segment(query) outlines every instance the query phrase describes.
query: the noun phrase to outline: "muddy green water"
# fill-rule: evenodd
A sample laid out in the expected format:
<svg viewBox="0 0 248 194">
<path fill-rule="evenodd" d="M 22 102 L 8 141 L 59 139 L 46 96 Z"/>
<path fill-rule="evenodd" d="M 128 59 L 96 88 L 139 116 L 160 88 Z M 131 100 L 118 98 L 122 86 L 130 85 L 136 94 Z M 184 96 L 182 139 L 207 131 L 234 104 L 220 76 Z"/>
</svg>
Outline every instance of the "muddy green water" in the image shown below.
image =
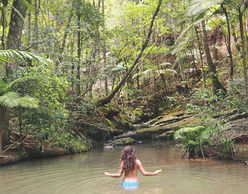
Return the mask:
<svg viewBox="0 0 248 194">
<path fill-rule="evenodd" d="M 124 190 L 118 185 L 123 178 L 118 178 L 104 177 L 102 172 L 106 171 L 114 173 L 118 171 L 120 162 L 120 154 L 122 147 L 106 150 L 98 148 L 85 154 L 46 159 L 32 160 L 0 167 L 0 194 L 95 194 L 123 194 L 121 193 L 135 194 L 203 194 L 207 193 L 212 194 L 248 194 L 248 167 L 238 163 L 223 161 L 214 161 L 210 160 L 200 161 L 192 161 L 179 158 L 174 146 L 169 143 L 153 142 L 133 146 L 136 150 L 137 157 L 142 161 L 145 170 L 153 172 L 157 169 L 162 169 L 160 176 L 146 177 L 139 174 L 139 179 L 141 183 L 137 190 Z"/>
</svg>

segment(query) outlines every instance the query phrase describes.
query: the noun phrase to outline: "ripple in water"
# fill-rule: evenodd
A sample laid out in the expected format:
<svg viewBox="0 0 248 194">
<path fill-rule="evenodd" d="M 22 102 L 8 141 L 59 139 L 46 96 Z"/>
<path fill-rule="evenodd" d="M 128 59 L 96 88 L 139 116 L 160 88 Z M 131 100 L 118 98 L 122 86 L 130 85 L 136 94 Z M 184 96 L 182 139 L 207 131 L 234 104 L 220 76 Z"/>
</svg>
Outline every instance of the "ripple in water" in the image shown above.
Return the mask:
<svg viewBox="0 0 248 194">
<path fill-rule="evenodd" d="M 159 176 L 149 177 L 145 177 L 139 174 L 140 186 L 137 190 L 124 190 L 119 185 L 122 179 L 105 177 L 102 172 L 107 171 L 114 173 L 118 171 L 120 162 L 120 155 L 122 147 L 106 150 L 100 148 L 80 155 L 62 157 L 49 159 L 33 160 L 0 167 L 0 194 L 120 194 L 162 194 L 160 193 L 172 194 L 176 193 L 181 194 L 199 194 L 201 193 L 218 194 L 222 193 L 229 194 L 237 193 L 242 194 L 247 194 L 248 186 L 246 183 L 248 179 L 248 167 L 241 164 L 219 161 L 206 160 L 200 161 L 192 161 L 183 159 L 179 159 L 179 156 L 172 145 L 166 144 L 149 143 L 147 144 L 135 145 L 137 156 L 142 162 L 145 169 L 152 172 L 158 169 L 163 169 Z"/>
</svg>

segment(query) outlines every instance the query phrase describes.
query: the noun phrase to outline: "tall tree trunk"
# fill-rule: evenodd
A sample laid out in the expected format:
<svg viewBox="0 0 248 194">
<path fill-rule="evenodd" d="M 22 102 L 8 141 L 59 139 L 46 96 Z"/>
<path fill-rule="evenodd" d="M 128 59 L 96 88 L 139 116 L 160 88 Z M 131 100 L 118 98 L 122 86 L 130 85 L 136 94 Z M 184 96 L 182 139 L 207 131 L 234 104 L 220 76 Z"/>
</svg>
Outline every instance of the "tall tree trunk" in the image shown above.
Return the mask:
<svg viewBox="0 0 248 194">
<path fill-rule="evenodd" d="M 184 67 L 183 66 L 181 58 L 181 52 L 178 48 L 178 52 L 177 55 L 179 63 L 179 67 L 181 75 L 182 82 L 183 81 L 185 81 Z M 175 22 L 173 18 L 171 18 L 172 26 L 174 27 L 172 27 L 173 29 L 174 41 L 175 43 L 178 37 L 177 34 L 175 27 Z"/>
<path fill-rule="evenodd" d="M 108 96 L 104 98 L 99 100 L 96 104 L 98 106 L 102 106 L 110 102 L 115 95 L 126 81 L 127 79 L 130 75 L 136 66 L 136 65 L 141 57 L 143 53 L 143 52 L 147 46 L 151 35 L 154 22 L 157 15 L 161 6 L 162 0 L 159 0 L 158 3 L 157 7 L 152 17 L 148 33 L 146 37 L 146 39 L 142 46 L 142 47 L 139 53 L 134 60 L 131 66 L 128 70 L 124 77 L 122 79 L 116 87 Z"/>
<path fill-rule="evenodd" d="M 3 51 L 5 48 L 5 37 L 4 39 L 5 35 L 5 5 L 3 5 L 1 18 L 2 30 L 2 38 L 1 36 L 2 47 Z M 2 67 L 0 70 L 0 78 L 2 78 L 4 74 L 4 72 L 6 72 L 5 66 L 3 64 Z"/>
<path fill-rule="evenodd" d="M 247 74 L 246 59 L 246 42 L 244 36 L 243 18 L 243 15 L 240 11 L 239 16 L 239 20 L 240 32 L 241 36 L 242 50 L 243 65 L 244 77 L 245 81 L 246 97 L 247 105 L 248 103 L 248 79 Z"/>
<path fill-rule="evenodd" d="M 22 4 L 19 0 L 14 0 L 12 8 L 10 21 L 9 25 L 9 29 L 6 48 L 9 49 L 18 50 L 20 49 L 23 26 L 26 13 L 27 7 Z M 2 153 L 2 144 L 9 143 L 9 113 L 8 109 L 0 105 L 0 139 L 1 149 L 0 153 Z M 17 64 L 13 63 L 11 63 L 6 64 L 6 76 L 10 75 L 13 70 L 17 67 Z M 17 10 L 19 11 L 17 13 L 16 9 Z"/>
<path fill-rule="evenodd" d="M 2 48 L 4 51 L 5 47 L 5 39 L 4 41 L 5 33 L 5 6 L 3 5 L 1 18 L 2 30 L 2 39 L 1 37 L 2 41 Z"/>
<path fill-rule="evenodd" d="M 181 55 L 181 51 L 182 50 L 178 49 L 177 56 L 179 63 L 179 67 L 181 75 L 181 80 L 184 81 L 185 81 L 185 77 L 184 68 L 182 61 Z M 174 37 L 174 42 L 176 42 L 177 38 L 178 38 L 176 30 L 176 26 L 175 21 L 173 17 L 171 17 L 172 28 Z M 185 90 L 184 93 L 186 93 L 188 89 L 188 86 L 186 82 L 184 85 L 185 86 Z M 170 2 L 169 5 L 171 9 L 172 7 L 171 3 Z"/>
<path fill-rule="evenodd" d="M 138 74 L 136 80 L 137 82 L 137 88 L 139 91 L 140 87 L 140 78 Z M 137 68 L 136 72 L 137 74 L 139 73 L 139 69 Z"/>
<path fill-rule="evenodd" d="M 78 0 L 77 13 L 78 30 L 77 37 L 77 55 L 78 59 L 77 74 L 77 94 L 80 95 L 81 91 L 80 84 L 81 86 L 80 79 L 80 75 L 81 59 L 81 15 L 80 11 L 81 6 L 81 2 L 80 1 L 82 0 Z"/>
<path fill-rule="evenodd" d="M 106 50 L 106 43 L 105 36 L 104 34 L 103 41 L 103 52 L 104 66 L 105 68 L 107 67 L 107 63 Z M 108 80 L 107 71 L 108 73 L 107 68 L 105 71 L 105 94 L 107 97 L 108 93 Z M 104 12 L 104 7 L 105 9 L 104 4 L 104 0 L 102 0 L 102 11 L 103 17 L 105 13 Z M 105 31 L 105 22 L 103 25 L 103 31 Z M 105 21 L 104 19 L 103 21 Z"/>
<path fill-rule="evenodd" d="M 226 9 L 225 9 L 223 4 L 220 6 L 222 6 L 227 22 L 228 34 L 227 49 L 229 54 L 230 62 L 230 77 L 232 81 L 233 79 L 234 67 L 232 54 L 231 47 L 231 36 L 230 23 L 228 15 Z"/>
<path fill-rule="evenodd" d="M 70 26 L 72 17 L 73 15 L 72 10 L 71 10 L 68 20 L 67 26 L 66 27 L 66 31 L 65 29 L 64 34 L 61 47 L 60 48 L 58 54 L 58 61 L 57 61 L 55 66 L 58 67 L 58 66 L 62 61 L 62 54 L 64 51 L 66 43 L 66 41 L 68 34 L 68 30 Z"/>
<path fill-rule="evenodd" d="M 2 150 L 3 152 L 2 146 L 3 142 L 2 144 L 2 134 L 0 134 L 0 156 L 2 155 Z M 0 133 L 1 133 L 2 129 L 0 129 Z"/>
<path fill-rule="evenodd" d="M 215 91 L 219 89 L 222 89 L 225 93 L 226 91 L 226 90 L 220 82 L 217 76 L 217 74 L 216 69 L 211 56 L 209 47 L 207 38 L 207 34 L 205 25 L 205 21 L 203 20 L 202 19 L 201 24 L 202 31 L 203 43 L 205 52 L 208 66 L 210 73 L 211 79 L 213 84 L 214 90 Z"/>
<path fill-rule="evenodd" d="M 7 42 L 7 49 L 12 49 L 16 50 L 20 49 L 22 32 L 24 23 L 24 21 L 26 14 L 27 7 L 23 5 L 20 1 L 21 0 L 14 0 L 13 5 L 12 11 L 11 13 L 11 17 L 9 25 L 9 30 Z M 16 11 L 17 9 L 18 11 L 18 12 Z"/>
<path fill-rule="evenodd" d="M 34 48 L 37 52 L 38 48 L 38 43 L 37 45 L 38 41 L 38 12 L 39 10 L 38 3 L 39 5 L 38 0 L 35 0 L 35 22 L 34 35 L 34 39 L 35 45 L 34 43 Z"/>
<path fill-rule="evenodd" d="M 26 14 L 27 7 L 23 5 L 20 1 L 21 0 L 14 0 L 13 3 L 13 7 L 11 13 L 11 17 L 9 25 L 9 31 L 7 40 L 7 44 L 6 48 L 9 49 L 18 50 L 20 49 L 22 33 L 24 22 L 24 21 Z M 11 72 L 13 70 L 17 67 L 17 64 L 13 63 L 9 64 L 6 65 L 6 75 L 8 76 Z M 18 12 L 16 11 L 17 9 L 18 11 Z"/>
<path fill-rule="evenodd" d="M 218 51 L 217 46 L 216 48 L 219 32 L 219 27 L 218 27 L 216 28 L 215 28 L 212 36 L 211 39 L 213 42 L 213 46 L 214 44 L 213 48 L 212 57 L 215 62 L 215 65 L 218 65 L 219 64 L 219 60 Z"/>
<path fill-rule="evenodd" d="M 71 74 L 71 81 L 72 79 L 71 84 L 71 90 L 74 95 L 74 91 L 75 79 L 74 70 L 75 68 L 74 63 L 75 65 L 74 61 L 72 61 Z M 70 50 L 70 57 L 71 59 L 75 56 L 73 56 L 74 50 L 74 42 L 73 38 L 75 37 L 73 37 L 69 40 L 71 41 Z"/>
<path fill-rule="evenodd" d="M 235 31 L 235 28 L 233 24 L 231 26 L 232 31 L 232 35 L 235 45 L 236 50 L 239 52 L 241 50 L 239 45 Z"/>
<path fill-rule="evenodd" d="M 194 26 L 197 38 L 198 47 L 200 58 L 200 62 L 202 71 L 202 75 L 204 86 L 205 89 L 206 87 L 206 80 L 204 68 L 203 63 L 202 54 L 201 50 L 200 41 L 197 28 L 195 27 Z"/>
<path fill-rule="evenodd" d="M 28 45 L 30 45 L 31 41 L 31 11 L 29 11 L 28 14 L 28 35 L 27 33 L 28 41 Z"/>
<path fill-rule="evenodd" d="M 2 147 L 3 144 L 2 139 L 2 135 L 4 134 L 2 134 L 4 130 L 3 131 L 4 125 L 4 120 L 3 122 L 5 110 L 4 111 L 3 106 L 0 105 L 0 157 L 2 154 L 2 150 L 3 152 Z"/>
<path fill-rule="evenodd" d="M 9 142 L 9 128 L 8 130 L 9 126 L 9 110 L 5 107 L 1 105 L 0 106 L 0 155 L 2 155 L 2 151 L 3 145 L 8 144 Z"/>
<path fill-rule="evenodd" d="M 99 64 L 100 56 L 100 38 L 99 27 L 99 23 L 97 20 L 96 25 L 95 34 L 93 47 L 92 58 L 92 62 L 89 68 L 90 82 L 91 82 L 90 84 L 89 93 L 89 97 L 92 98 L 93 89 L 93 85 L 96 80 L 95 79 L 96 64 Z M 98 0 L 97 7 L 96 6 L 95 0 L 93 0 L 93 5 L 96 9 L 100 9 L 100 6 L 101 0 Z M 98 60 L 95 59 L 99 58 L 98 59 Z"/>
</svg>

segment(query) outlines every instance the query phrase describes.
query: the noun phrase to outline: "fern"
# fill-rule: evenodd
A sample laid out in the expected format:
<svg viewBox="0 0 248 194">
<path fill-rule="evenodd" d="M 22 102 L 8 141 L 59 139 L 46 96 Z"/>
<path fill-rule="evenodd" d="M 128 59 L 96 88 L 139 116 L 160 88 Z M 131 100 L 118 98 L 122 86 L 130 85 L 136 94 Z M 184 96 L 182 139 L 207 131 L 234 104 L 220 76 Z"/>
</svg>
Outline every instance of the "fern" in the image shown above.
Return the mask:
<svg viewBox="0 0 248 194">
<path fill-rule="evenodd" d="M 13 91 L 10 91 L 11 88 L 14 84 L 32 79 L 35 79 L 35 77 L 25 77 L 23 78 L 19 78 L 8 84 L 6 84 L 1 78 L 0 81 L 0 103 L 3 107 L 4 106 L 11 108 L 20 106 L 24 107 L 37 108 L 38 104 L 37 100 L 29 96 L 20 97 L 18 93 Z"/>
<path fill-rule="evenodd" d="M 204 155 L 203 148 L 204 147 L 209 144 L 209 143 L 206 138 L 201 137 L 201 133 L 205 130 L 205 127 L 203 126 L 197 126 L 195 127 L 188 127 L 182 128 L 175 132 L 174 135 L 174 139 L 179 140 L 181 141 L 182 147 L 181 152 L 181 156 L 185 156 L 185 154 L 187 158 L 194 155 L 198 155 L 198 153 L 199 151 L 204 159 Z"/>
<path fill-rule="evenodd" d="M 22 82 L 24 82 L 29 80 L 33 80 L 39 78 L 36 76 L 26 76 L 28 77 L 24 77 L 18 78 L 13 81 L 6 86 L 8 88 L 6 89 L 11 89 L 11 87 L 15 84 Z"/>
<path fill-rule="evenodd" d="M 25 51 L 9 50 L 0 50 L 0 63 L 2 63 L 6 62 L 11 63 L 11 60 L 16 59 L 26 60 L 27 59 L 31 60 L 35 59 L 44 64 L 47 65 L 49 64 L 49 61 L 45 59 L 30 52 Z"/>
<path fill-rule="evenodd" d="M 10 92 L 5 93 L 1 96 L 0 97 L 0 104 L 7 107 L 12 108 L 20 106 L 24 107 L 37 108 L 37 100 L 36 100 L 33 98 L 28 96 L 20 97 L 18 93 L 10 91 Z"/>
<path fill-rule="evenodd" d="M 187 11 L 187 15 L 196 15 L 207 10 L 209 10 L 216 6 L 217 5 L 222 3 L 224 1 L 222 0 L 192 0 L 190 5 Z"/>
</svg>

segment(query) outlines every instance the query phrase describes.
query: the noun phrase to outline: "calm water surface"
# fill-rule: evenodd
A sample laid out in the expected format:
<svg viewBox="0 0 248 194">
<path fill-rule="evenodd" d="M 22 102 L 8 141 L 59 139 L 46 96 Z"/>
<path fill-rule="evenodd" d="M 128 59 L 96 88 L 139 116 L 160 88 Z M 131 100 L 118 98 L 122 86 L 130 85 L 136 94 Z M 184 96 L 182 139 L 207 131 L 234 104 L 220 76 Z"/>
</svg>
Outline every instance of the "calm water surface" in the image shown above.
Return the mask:
<svg viewBox="0 0 248 194">
<path fill-rule="evenodd" d="M 200 161 L 192 161 L 178 158 L 178 153 L 173 146 L 168 143 L 152 142 L 133 146 L 136 150 L 137 157 L 141 160 L 146 171 L 154 171 L 158 169 L 163 169 L 159 176 L 146 177 L 139 174 L 140 186 L 137 190 L 125 190 L 120 188 L 119 184 L 123 177 L 119 178 L 104 177 L 103 172 L 106 171 L 113 173 L 118 172 L 120 161 L 120 153 L 123 147 L 106 150 L 99 148 L 84 154 L 71 156 L 65 156 L 57 158 L 36 160 L 32 160 L 6 166 L 0 167 L 0 194 L 95 194 L 163 194 L 207 194 L 248 194 L 248 167 L 241 164 L 224 161 L 214 161 L 210 160 Z"/>
</svg>

